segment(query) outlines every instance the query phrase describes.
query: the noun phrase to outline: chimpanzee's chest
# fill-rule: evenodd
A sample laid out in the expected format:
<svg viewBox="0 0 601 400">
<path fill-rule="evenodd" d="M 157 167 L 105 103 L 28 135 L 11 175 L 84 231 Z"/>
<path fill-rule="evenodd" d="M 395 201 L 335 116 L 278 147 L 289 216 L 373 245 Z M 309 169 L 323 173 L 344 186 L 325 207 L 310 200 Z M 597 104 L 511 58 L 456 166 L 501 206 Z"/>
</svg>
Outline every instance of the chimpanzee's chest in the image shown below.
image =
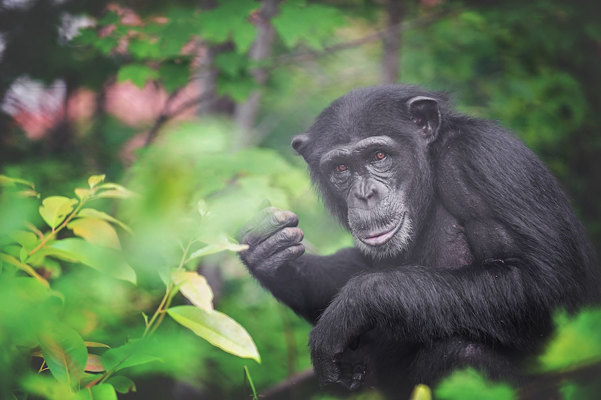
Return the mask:
<svg viewBox="0 0 601 400">
<path fill-rule="evenodd" d="M 411 264 L 444 268 L 455 268 L 467 265 L 473 262 L 474 257 L 467 240 L 464 228 L 455 217 L 448 212 L 441 204 L 435 206 L 428 224 L 424 225 L 424 230 L 417 239 L 410 258 Z"/>
</svg>

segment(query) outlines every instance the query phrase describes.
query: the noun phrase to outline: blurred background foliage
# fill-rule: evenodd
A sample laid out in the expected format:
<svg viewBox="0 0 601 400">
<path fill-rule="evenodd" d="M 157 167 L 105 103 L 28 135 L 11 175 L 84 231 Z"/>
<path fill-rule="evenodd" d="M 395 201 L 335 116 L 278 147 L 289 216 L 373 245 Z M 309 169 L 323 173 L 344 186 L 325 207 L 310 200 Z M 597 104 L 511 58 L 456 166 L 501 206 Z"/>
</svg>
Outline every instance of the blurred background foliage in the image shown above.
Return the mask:
<svg viewBox="0 0 601 400">
<path fill-rule="evenodd" d="M 75 388 L 51 377 L 35 355 L 37 339 L 26 332 L 67 329 L 70 335 L 119 348 L 144 335 L 143 313 L 153 314 L 182 255 L 181 241 L 193 234 L 201 242 L 220 250 L 235 243 L 229 238 L 266 202 L 297 212 L 311 251 L 326 254 L 352 243 L 350 239 L 327 213 L 311 187 L 303 162 L 288 148 L 291 137 L 309 127 L 316 115 L 335 98 L 355 87 L 394 82 L 413 83 L 450 93 L 458 109 L 479 117 L 495 119 L 518 134 L 549 166 L 573 200 L 573 204 L 591 234 L 597 251 L 601 250 L 601 84 L 601 6 L 594 0 L 473 1 L 429 0 L 277 0 L 163 1 L 1 0 L 0 11 L 0 174 L 36 183 L 35 188 L 4 178 L 0 200 L 0 252 L 15 260 L 33 264 L 34 272 L 50 283 L 50 291 L 3 258 L 0 262 L 0 342 L 5 350 L 0 359 L 0 395 L 66 399 Z M 306 343 L 310 326 L 278 303 L 252 280 L 232 253 L 219 253 L 192 260 L 184 266 L 203 275 L 212 289 L 214 306 L 246 328 L 261 355 L 262 364 L 222 352 L 169 319 L 138 347 L 144 362 L 124 368 L 138 389 L 118 398 L 246 398 L 254 394 L 248 378 L 265 398 L 335 398 L 318 390 L 308 370 L 310 363 Z M 117 227 L 120 254 L 135 272 L 135 285 L 98 270 L 50 257 L 28 260 L 29 244 L 19 232 L 49 229 L 37 209 L 48 196 L 73 196 L 73 189 L 87 187 L 87 178 L 100 173 L 137 194 L 126 199 L 96 198 L 92 207 L 130 225 L 133 235 Z M 434 390 L 434 398 L 535 398 L 557 392 L 564 399 L 596 398 L 601 354 L 601 312 L 592 309 L 573 317 L 558 310 L 556 334 L 541 358 L 532 361 L 533 383 L 520 391 L 500 383 L 491 383 L 473 370 L 458 371 Z M 80 398 L 116 398 L 111 388 L 97 385 L 96 392 L 81 390 Z M 128 381 L 106 381 L 125 393 L 132 388 Z M 106 348 L 90 348 L 90 353 L 107 363 Z M 59 232 L 56 241 L 84 235 L 72 228 L 72 233 Z M 366 392 L 353 398 L 378 399 L 378 393 Z M 28 194 L 34 197 L 14 197 L 14 190 Z M 174 304 L 186 304 L 183 297 L 174 297 Z"/>
</svg>

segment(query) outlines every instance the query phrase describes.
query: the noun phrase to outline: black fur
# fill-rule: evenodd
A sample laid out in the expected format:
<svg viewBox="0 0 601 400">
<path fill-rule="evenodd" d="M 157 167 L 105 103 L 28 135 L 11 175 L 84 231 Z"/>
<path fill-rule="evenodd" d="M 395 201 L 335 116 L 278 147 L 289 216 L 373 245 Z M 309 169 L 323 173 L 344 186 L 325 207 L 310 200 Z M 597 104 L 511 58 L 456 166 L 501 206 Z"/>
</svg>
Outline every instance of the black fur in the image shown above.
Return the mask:
<svg viewBox="0 0 601 400">
<path fill-rule="evenodd" d="M 302 236 L 295 214 L 269 208 L 246 231 L 242 241 L 252 246 L 241 258 L 260 282 L 285 304 L 314 324 L 310 342 L 315 369 L 322 381 L 340 383 L 352 389 L 365 385 L 376 385 L 395 396 L 419 382 L 432 384 L 456 367 L 470 365 L 483 370 L 493 379 L 519 379 L 524 358 L 536 352 L 550 331 L 553 311 L 561 307 L 570 311 L 599 302 L 599 273 L 592 247 L 560 187 L 536 156 L 517 137 L 492 122 L 472 118 L 452 111 L 445 96 L 413 86 L 395 85 L 356 89 L 334 102 L 322 112 L 308 132 L 295 138 L 292 145 L 307 161 L 313 179 L 330 211 L 355 235 L 358 245 L 368 234 L 404 212 L 412 225 L 406 246 L 380 252 L 386 245 L 346 249 L 325 257 L 303 255 Z M 391 137 L 392 143 L 377 149 L 391 155 L 382 164 L 352 156 L 356 143 L 371 138 Z M 333 149 L 343 149 L 340 162 L 339 155 L 327 155 Z M 343 166 L 333 171 L 329 158 Z"/>
</svg>

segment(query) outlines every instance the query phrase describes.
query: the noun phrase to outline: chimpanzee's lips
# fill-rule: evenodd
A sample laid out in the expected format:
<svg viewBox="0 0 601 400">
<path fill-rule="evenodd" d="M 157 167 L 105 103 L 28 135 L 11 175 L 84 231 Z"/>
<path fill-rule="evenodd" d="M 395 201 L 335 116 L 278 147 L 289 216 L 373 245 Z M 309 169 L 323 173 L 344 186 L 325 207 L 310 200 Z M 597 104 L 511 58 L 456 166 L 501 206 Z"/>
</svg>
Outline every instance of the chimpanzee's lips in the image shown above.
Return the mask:
<svg viewBox="0 0 601 400">
<path fill-rule="evenodd" d="M 395 225 L 392 229 L 381 232 L 373 233 L 364 238 L 359 238 L 364 244 L 371 246 L 380 246 L 384 244 L 390 240 L 399 230 L 402 226 L 404 222 L 406 213 L 403 213 L 402 217 L 398 224 Z"/>
</svg>

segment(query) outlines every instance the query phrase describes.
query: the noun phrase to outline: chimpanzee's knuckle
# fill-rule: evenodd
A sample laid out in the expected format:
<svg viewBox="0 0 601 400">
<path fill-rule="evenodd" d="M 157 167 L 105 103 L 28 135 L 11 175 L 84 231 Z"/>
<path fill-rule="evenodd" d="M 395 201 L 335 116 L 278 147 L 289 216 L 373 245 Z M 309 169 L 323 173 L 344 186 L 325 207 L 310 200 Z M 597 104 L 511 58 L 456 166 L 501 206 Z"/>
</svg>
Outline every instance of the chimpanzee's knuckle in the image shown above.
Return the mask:
<svg viewBox="0 0 601 400">
<path fill-rule="evenodd" d="M 304 253 L 305 249 L 303 245 L 301 244 L 297 244 L 295 245 L 287 248 L 283 251 L 284 255 L 287 259 L 290 259 L 298 257 Z"/>
</svg>

